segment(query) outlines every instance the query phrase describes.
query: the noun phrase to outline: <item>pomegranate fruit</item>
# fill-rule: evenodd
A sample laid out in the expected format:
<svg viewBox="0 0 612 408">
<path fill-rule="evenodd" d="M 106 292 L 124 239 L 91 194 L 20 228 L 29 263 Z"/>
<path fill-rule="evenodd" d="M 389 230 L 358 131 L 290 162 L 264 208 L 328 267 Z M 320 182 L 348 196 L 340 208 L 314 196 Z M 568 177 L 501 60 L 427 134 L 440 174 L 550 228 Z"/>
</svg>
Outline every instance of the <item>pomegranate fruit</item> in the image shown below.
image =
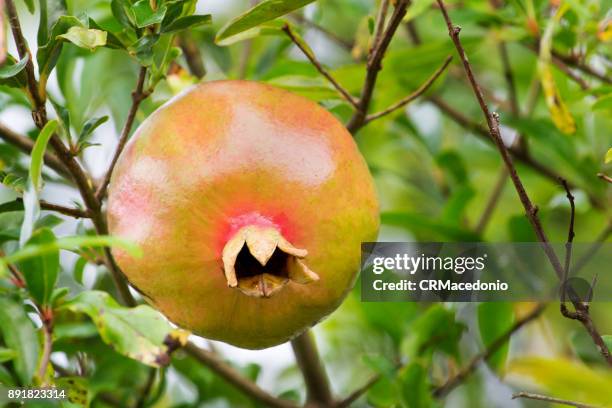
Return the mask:
<svg viewBox="0 0 612 408">
<path fill-rule="evenodd" d="M 144 257 L 136 259 L 119 250 L 115 251 L 116 260 L 130 281 L 147 299 L 173 322 L 200 335 L 246 348 L 263 348 L 282 343 L 313 325 L 336 308 L 353 285 L 359 266 L 361 241 L 375 240 L 379 224 L 378 205 L 372 178 L 350 134 L 335 117 L 312 101 L 277 88 L 251 81 L 217 81 L 199 85 L 174 98 L 147 118 L 135 133 L 119 159 L 109 189 L 108 220 L 111 233 L 134 241 L 143 249 Z"/>
</svg>

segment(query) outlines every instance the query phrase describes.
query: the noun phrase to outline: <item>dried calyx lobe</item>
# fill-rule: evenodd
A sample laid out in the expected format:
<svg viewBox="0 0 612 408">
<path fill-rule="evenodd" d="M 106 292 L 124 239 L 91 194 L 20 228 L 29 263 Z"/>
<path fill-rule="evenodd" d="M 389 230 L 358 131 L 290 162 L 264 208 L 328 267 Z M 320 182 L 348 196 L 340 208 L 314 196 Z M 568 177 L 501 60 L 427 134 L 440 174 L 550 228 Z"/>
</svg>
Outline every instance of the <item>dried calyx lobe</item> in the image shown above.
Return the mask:
<svg viewBox="0 0 612 408">
<path fill-rule="evenodd" d="M 308 268 L 303 261 L 307 254 L 307 250 L 297 248 L 284 238 L 277 228 L 270 226 L 248 225 L 238 230 L 234 236 L 225 244 L 222 255 L 224 272 L 229 286 L 238 288 L 247 295 L 258 297 L 268 297 L 280 290 L 290 281 L 300 284 L 304 284 L 319 280 L 319 276 Z"/>
</svg>

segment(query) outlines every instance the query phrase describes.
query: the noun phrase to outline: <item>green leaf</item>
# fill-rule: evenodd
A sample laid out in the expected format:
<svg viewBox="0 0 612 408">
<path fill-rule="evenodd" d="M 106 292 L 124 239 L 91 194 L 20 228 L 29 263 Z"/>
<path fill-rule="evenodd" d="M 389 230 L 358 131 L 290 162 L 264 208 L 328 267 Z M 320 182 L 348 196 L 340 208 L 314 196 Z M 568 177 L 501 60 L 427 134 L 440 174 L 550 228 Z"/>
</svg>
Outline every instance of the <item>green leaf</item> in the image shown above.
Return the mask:
<svg viewBox="0 0 612 408">
<path fill-rule="evenodd" d="M 514 321 L 514 312 L 512 303 L 506 302 L 487 302 L 478 305 L 478 321 L 480 334 L 484 347 L 488 347 L 502 335 L 510 329 Z M 503 346 L 496 351 L 489 359 L 487 363 L 494 371 L 499 372 L 504 369 L 509 348 L 509 342 L 506 342 Z"/>
<path fill-rule="evenodd" d="M 38 51 L 36 55 L 41 76 L 48 77 L 49 73 L 52 71 L 56 64 L 62 49 L 62 39 L 58 39 L 57 37 L 68 32 L 72 26 L 83 27 L 83 25 L 75 16 L 60 16 L 52 27 L 48 42 L 43 45 L 39 45 Z"/>
<path fill-rule="evenodd" d="M 612 110 L 612 94 L 608 94 L 600 97 L 594 102 L 592 106 L 592 110 Z"/>
<path fill-rule="evenodd" d="M 16 352 L 16 356 L 13 362 L 15 371 L 20 381 L 21 385 L 29 385 L 36 368 L 38 359 L 38 340 L 34 326 L 21 305 L 8 297 L 0 296 L 0 330 L 2 333 L 5 345 Z"/>
<path fill-rule="evenodd" d="M 38 218 L 40 211 L 38 196 L 42 186 L 42 174 L 43 158 L 48 142 L 53 134 L 58 125 L 57 121 L 53 120 L 48 122 L 40 132 L 34 145 L 31 155 L 31 162 L 29 171 L 28 186 L 23 196 L 24 208 L 24 218 L 21 230 L 20 239 L 20 246 L 23 246 L 32 234 L 34 224 Z"/>
<path fill-rule="evenodd" d="M 223 40 L 250 29 L 271 20 L 289 13 L 303 7 L 315 0 L 266 0 L 228 22 L 218 33 L 215 40 L 217 43 Z"/>
<path fill-rule="evenodd" d="M 169 337 L 184 343 L 187 332 L 174 330 L 160 313 L 148 306 L 142 305 L 132 308 L 126 308 L 119 305 L 108 293 L 100 291 L 85 291 L 59 308 L 78 313 L 83 313 L 89 316 L 95 324 L 102 340 L 113 348 L 119 353 L 153 367 L 165 366 L 169 361 L 167 342 Z"/>
<path fill-rule="evenodd" d="M 428 370 L 416 361 L 401 370 L 398 380 L 400 384 L 401 393 L 401 397 L 405 407 L 410 408 L 431 408 L 434 404 L 428 378 Z"/>
<path fill-rule="evenodd" d="M 604 161 L 606 164 L 610 162 L 612 162 L 612 148 L 610 148 L 606 153 L 604 160 Z"/>
<path fill-rule="evenodd" d="M 137 28 L 143 28 L 155 24 L 161 23 L 164 18 L 167 9 L 165 5 L 161 5 L 155 11 L 151 7 L 151 2 L 148 0 L 140 0 L 134 4 L 133 3 L 132 9 L 136 24 Z"/>
<path fill-rule="evenodd" d="M 118 247 L 125 251 L 133 257 L 138 257 L 142 256 L 142 252 L 139 247 L 134 244 L 130 241 L 117 237 L 105 236 L 72 236 L 60 238 L 51 243 L 28 245 L 9 255 L 4 258 L 0 258 L 0 263 L 6 264 L 18 262 L 28 258 L 40 256 L 61 249 L 75 251 L 83 247 Z"/>
<path fill-rule="evenodd" d="M 16 351 L 8 348 L 2 347 L 0 347 L 0 363 L 1 363 L 12 360 L 18 356 L 16 355 L 18 355 Z"/>
<path fill-rule="evenodd" d="M 73 271 L 73 274 L 75 281 L 82 285 L 83 285 L 83 276 L 84 270 L 87 264 L 87 260 L 85 258 L 79 257 L 75 263 Z"/>
<path fill-rule="evenodd" d="M 87 141 L 93 133 L 95 129 L 107 121 L 109 117 L 107 116 L 101 116 L 103 117 L 89 119 L 84 125 L 78 137 L 79 143 Z"/>
<path fill-rule="evenodd" d="M 166 26 L 162 26 L 160 32 L 165 34 L 172 33 L 199 26 L 211 24 L 212 18 L 210 14 L 206 15 L 195 15 L 182 17 L 175 20 Z"/>
<path fill-rule="evenodd" d="M 80 407 L 88 407 L 91 396 L 92 390 L 89 386 L 89 383 L 87 378 L 72 376 L 74 377 L 60 377 L 55 382 L 55 386 L 60 389 L 66 390 L 66 398 L 70 403 Z"/>
<path fill-rule="evenodd" d="M 11 72 L 24 60 L 18 61 L 13 57 L 7 53 L 4 67 L 0 68 L 0 72 L 5 72 L 6 78 L 0 78 L 0 85 L 5 86 L 11 88 L 26 88 L 27 80 L 25 75 L 25 71 L 22 69 L 15 74 L 11 76 Z M 5 89 L 2 91 L 8 93 Z"/>
<path fill-rule="evenodd" d="M 464 324 L 455 320 L 455 312 L 446 308 L 441 305 L 435 305 L 431 307 L 412 324 L 410 334 L 406 339 L 402 347 L 402 352 L 409 358 L 429 358 L 435 350 L 441 351 L 459 360 L 459 351 L 458 346 L 463 332 L 466 328 Z"/>
<path fill-rule="evenodd" d="M 21 72 L 25 67 L 29 60 L 29 53 L 25 57 L 15 64 L 9 65 L 5 65 L 0 68 L 0 79 L 6 79 L 11 78 L 15 76 Z"/>
<path fill-rule="evenodd" d="M 51 27 L 51 23 L 56 21 L 60 16 L 68 14 L 67 11 L 67 5 L 65 0 L 39 0 L 40 16 L 37 37 L 37 43 L 40 45 L 45 44 L 49 39 L 49 30 Z"/>
<path fill-rule="evenodd" d="M 135 25 L 135 19 L 134 14 L 129 1 L 127 0 L 111 0 L 111 10 L 114 17 L 118 20 L 120 24 L 126 28 L 130 28 Z"/>
<path fill-rule="evenodd" d="M 602 338 L 604 341 L 604 342 L 608 348 L 608 349 L 612 351 L 612 335 L 603 335 Z"/>
<path fill-rule="evenodd" d="M 134 55 L 139 61 L 143 66 L 149 66 L 153 64 L 154 50 L 155 45 L 159 39 L 159 35 L 154 34 L 152 35 L 147 35 L 143 37 L 138 40 L 129 48 L 130 54 Z"/>
<path fill-rule="evenodd" d="M 24 0 L 24 4 L 25 3 L 27 8 L 31 15 L 32 14 L 35 12 L 35 5 L 34 0 Z"/>
<path fill-rule="evenodd" d="M 19 268 L 22 272 L 26 281 L 27 290 L 38 305 L 48 305 L 59 274 L 59 248 L 57 250 L 26 259 L 19 263 Z M 34 233 L 26 245 L 42 245 L 52 243 L 56 240 L 55 236 L 50 229 L 42 229 Z"/>
<path fill-rule="evenodd" d="M 96 48 L 106 45 L 106 41 L 107 35 L 106 31 L 95 29 L 90 29 L 83 27 L 73 26 L 64 34 L 59 35 L 58 38 L 62 38 L 67 40 L 79 47 L 92 51 Z"/>
</svg>

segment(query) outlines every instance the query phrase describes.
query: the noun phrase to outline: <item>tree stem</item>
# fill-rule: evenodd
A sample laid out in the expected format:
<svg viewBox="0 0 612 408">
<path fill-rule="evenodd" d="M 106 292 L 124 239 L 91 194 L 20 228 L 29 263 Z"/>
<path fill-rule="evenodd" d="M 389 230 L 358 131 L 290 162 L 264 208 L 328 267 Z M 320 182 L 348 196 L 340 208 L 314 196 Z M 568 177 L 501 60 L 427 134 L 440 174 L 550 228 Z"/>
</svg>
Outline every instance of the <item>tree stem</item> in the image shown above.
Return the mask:
<svg viewBox="0 0 612 408">
<path fill-rule="evenodd" d="M 314 337 L 311 331 L 308 330 L 292 340 L 291 344 L 299 367 L 302 372 L 306 384 L 307 394 L 307 404 L 311 404 L 315 406 L 320 406 L 327 407 L 333 405 L 333 399 L 328 378 L 324 367 L 318 353 Z"/>
</svg>

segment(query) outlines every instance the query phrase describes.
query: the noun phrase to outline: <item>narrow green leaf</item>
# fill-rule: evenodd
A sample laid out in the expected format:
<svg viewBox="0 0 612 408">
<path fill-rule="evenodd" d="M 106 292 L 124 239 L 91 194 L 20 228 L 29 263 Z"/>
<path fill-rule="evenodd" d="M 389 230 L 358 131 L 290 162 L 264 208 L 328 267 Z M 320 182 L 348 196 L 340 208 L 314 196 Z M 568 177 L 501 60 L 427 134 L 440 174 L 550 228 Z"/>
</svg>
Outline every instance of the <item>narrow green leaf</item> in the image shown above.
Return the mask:
<svg viewBox="0 0 612 408">
<path fill-rule="evenodd" d="M 168 350 L 165 342 L 169 336 L 184 344 L 188 333 L 181 330 L 176 330 L 165 320 L 161 314 L 150 307 L 143 305 L 132 308 L 126 308 L 119 305 L 108 293 L 99 291 L 85 291 L 59 308 L 78 313 L 83 313 L 89 316 L 95 324 L 102 340 L 114 348 L 119 353 L 148 365 L 155 367 L 166 365 L 169 361 Z"/>
<path fill-rule="evenodd" d="M 64 16 L 59 17 L 57 21 L 52 26 L 48 42 L 43 45 L 39 45 L 38 51 L 36 56 L 41 76 L 48 76 L 55 66 L 61 52 L 62 46 L 62 38 L 58 39 L 57 37 L 68 32 L 69 29 L 74 26 L 83 27 L 83 25 L 75 16 Z"/>
<path fill-rule="evenodd" d="M 26 259 L 19 263 L 19 268 L 22 272 L 26 281 L 26 286 L 29 293 L 36 302 L 41 305 L 48 305 L 50 301 L 59 273 L 59 248 L 57 250 Z M 35 232 L 26 245 L 39 245 L 52 244 L 56 239 L 54 233 L 49 229 L 42 229 Z"/>
<path fill-rule="evenodd" d="M 29 54 L 25 56 L 25 57 L 15 64 L 9 65 L 5 65 L 0 68 L 0 79 L 6 79 L 11 78 L 15 76 L 21 72 L 25 67 L 29 59 Z"/>
<path fill-rule="evenodd" d="M 16 351 L 8 348 L 0 347 L 0 363 L 1 363 L 12 360 L 18 356 L 16 355 L 18 355 Z"/>
<path fill-rule="evenodd" d="M 50 139 L 58 125 L 57 121 L 53 120 L 48 122 L 40 132 L 34 145 L 31 155 L 31 162 L 29 171 L 28 186 L 23 196 L 24 208 L 24 218 L 21 230 L 20 239 L 20 246 L 24 246 L 27 240 L 31 237 L 34 225 L 39 216 L 40 210 L 38 198 L 39 193 L 42 186 L 42 170 L 44 153 Z"/>
<path fill-rule="evenodd" d="M 25 3 L 27 8 L 31 15 L 32 14 L 35 12 L 35 5 L 34 0 L 24 0 L 24 4 Z"/>
<path fill-rule="evenodd" d="M 604 161 L 606 164 L 610 162 L 612 162 L 612 148 L 610 148 L 606 153 Z"/>
<path fill-rule="evenodd" d="M 21 384 L 25 386 L 31 384 L 31 380 L 36 368 L 38 357 L 38 340 L 35 329 L 31 321 L 26 314 L 22 305 L 7 297 L 0 296 L 0 330 L 2 333 L 5 345 L 16 352 L 16 356 L 13 362 L 15 370 Z"/>
<path fill-rule="evenodd" d="M 134 257 L 138 257 L 142 256 L 142 252 L 139 247 L 134 244 L 130 241 L 116 237 L 106 236 L 71 236 L 59 238 L 51 243 L 31 245 L 26 246 L 0 260 L 3 263 L 15 263 L 33 257 L 41 256 L 50 252 L 53 252 L 59 249 L 74 251 L 84 247 L 115 247 L 120 248 L 129 254 Z"/>
<path fill-rule="evenodd" d="M 161 23 L 164 18 L 167 9 L 165 5 L 161 5 L 155 11 L 151 7 L 151 2 L 148 0 L 140 0 L 133 4 L 132 8 L 137 28 L 143 28 L 155 24 Z"/>
<path fill-rule="evenodd" d="M 142 37 L 133 44 L 129 49 L 130 53 L 136 57 L 142 65 L 146 66 L 150 66 L 153 62 L 154 50 L 155 45 L 159 39 L 159 35 L 155 34 L 153 35 L 149 35 Z"/>
<path fill-rule="evenodd" d="M 89 119 L 84 125 L 79 135 L 78 140 L 79 142 L 83 142 L 87 140 L 93 133 L 95 129 L 107 121 L 109 117 L 107 116 L 101 116 L 103 117 L 93 118 Z"/>
<path fill-rule="evenodd" d="M 603 335 L 602 338 L 604 341 L 604 342 L 608 348 L 608 349 L 612 351 L 612 335 Z"/>
<path fill-rule="evenodd" d="M 248 30 L 261 24 L 279 17 L 301 8 L 315 0 L 266 0 L 228 22 L 217 34 L 215 41 L 219 42 L 230 37 Z"/>
<path fill-rule="evenodd" d="M 428 380 L 428 370 L 419 363 L 415 362 L 402 369 L 398 378 L 400 383 L 401 397 L 405 407 L 410 408 L 432 408 L 434 404 L 430 387 L 431 386 Z"/>
<path fill-rule="evenodd" d="M 64 34 L 59 35 L 58 38 L 62 38 L 71 42 L 81 48 L 89 49 L 91 51 L 98 47 L 106 45 L 107 34 L 106 31 L 95 29 L 90 29 L 83 27 L 73 26 Z"/>
<path fill-rule="evenodd" d="M 84 270 L 87 264 L 87 260 L 85 258 L 79 257 L 75 263 L 73 271 L 73 276 L 76 282 L 80 283 L 79 284 L 83 285 L 83 278 Z"/>
<path fill-rule="evenodd" d="M 166 26 L 162 25 L 161 29 L 161 33 L 172 33 L 187 29 L 205 25 L 211 24 L 212 18 L 210 14 L 205 15 L 195 15 L 182 17 L 175 20 Z"/>
<path fill-rule="evenodd" d="M 484 346 L 487 347 L 507 331 L 512 325 L 514 321 L 514 312 L 512 303 L 504 302 L 486 302 L 478 305 L 478 320 L 480 335 Z M 509 342 L 506 342 L 502 347 L 491 356 L 487 362 L 492 369 L 497 372 L 504 369 L 509 348 Z"/>
<path fill-rule="evenodd" d="M 133 12 L 130 2 L 127 0 L 111 0 L 111 10 L 114 17 L 118 20 L 120 24 L 126 28 L 131 28 L 135 23 Z"/>
</svg>

